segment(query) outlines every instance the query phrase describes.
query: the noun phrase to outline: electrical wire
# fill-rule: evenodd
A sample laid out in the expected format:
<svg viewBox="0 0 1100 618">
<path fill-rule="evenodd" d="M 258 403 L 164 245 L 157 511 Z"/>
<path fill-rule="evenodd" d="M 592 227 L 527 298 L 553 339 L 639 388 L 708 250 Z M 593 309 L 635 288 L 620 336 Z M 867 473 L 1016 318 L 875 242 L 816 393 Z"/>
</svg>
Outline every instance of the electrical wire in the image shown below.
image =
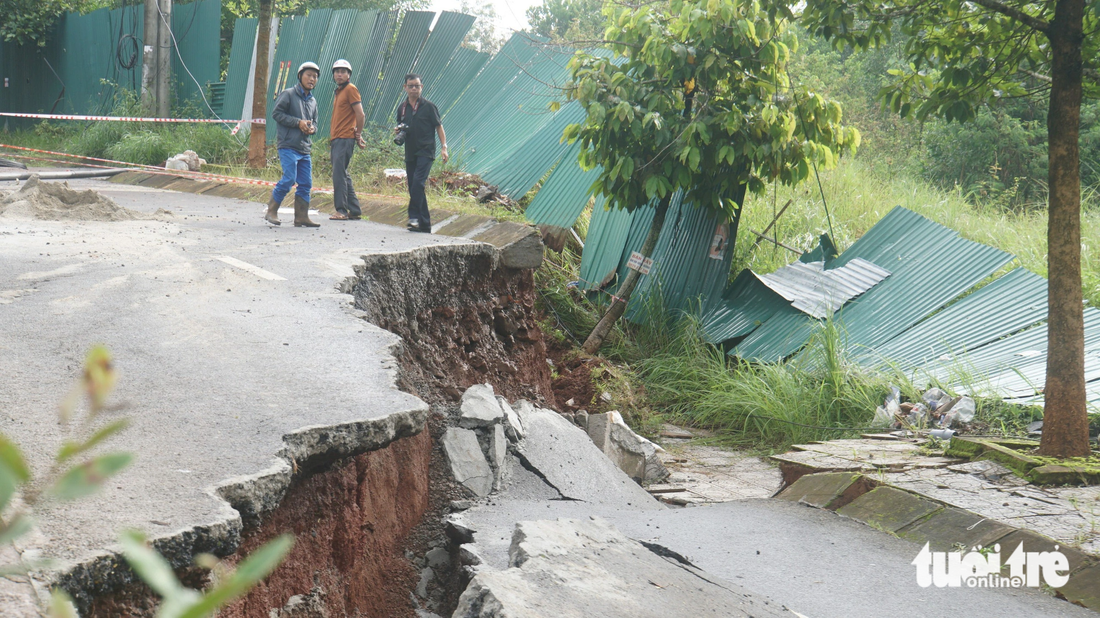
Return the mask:
<svg viewBox="0 0 1100 618">
<path fill-rule="evenodd" d="M 167 26 L 167 30 L 172 40 L 172 46 L 176 53 L 181 65 L 196 85 L 201 96 L 207 108 L 214 117 L 219 120 L 224 120 L 218 113 L 214 111 L 205 94 L 203 87 L 197 80 L 191 72 L 183 59 L 179 49 L 178 42 L 164 13 L 157 2 L 157 9 L 161 22 Z M 238 135 L 234 134 L 232 136 L 237 143 L 243 147 L 244 143 Z M 196 1 L 194 10 L 197 14 L 198 8 Z"/>
</svg>

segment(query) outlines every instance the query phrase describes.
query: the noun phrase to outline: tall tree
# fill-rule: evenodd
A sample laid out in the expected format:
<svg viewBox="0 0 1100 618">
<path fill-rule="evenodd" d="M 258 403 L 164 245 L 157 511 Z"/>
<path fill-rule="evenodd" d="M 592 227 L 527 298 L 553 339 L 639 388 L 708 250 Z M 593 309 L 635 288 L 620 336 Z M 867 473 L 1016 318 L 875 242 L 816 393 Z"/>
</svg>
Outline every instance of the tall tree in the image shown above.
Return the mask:
<svg viewBox="0 0 1100 618">
<path fill-rule="evenodd" d="M 253 88 L 253 103 L 248 160 L 249 167 L 258 169 L 266 167 L 266 125 L 254 121 L 266 119 L 266 103 L 268 99 L 268 77 L 269 73 L 268 50 L 270 46 L 271 23 L 273 14 L 274 0 L 260 0 L 255 56 L 255 66 Z"/>
<path fill-rule="evenodd" d="M 45 46 L 55 23 L 64 12 L 77 10 L 79 3 L 73 0 L 0 0 L 0 36 L 3 40 L 25 45 Z"/>
<path fill-rule="evenodd" d="M 532 32 L 557 42 L 601 39 L 605 27 L 601 10 L 604 3 L 603 0 L 544 0 L 543 4 L 533 6 L 527 9 L 526 16 Z"/>
<path fill-rule="evenodd" d="M 856 129 L 842 126 L 840 105 L 791 83 L 785 68 L 798 43 L 785 18 L 769 12 L 754 0 L 671 0 L 630 5 L 609 3 L 604 9 L 609 21 L 604 36 L 615 56 L 577 53 L 571 61 L 572 82 L 566 92 L 588 112 L 583 122 L 566 127 L 564 138 L 581 143 L 580 162 L 583 167 L 601 169 L 592 191 L 606 195 L 609 207 L 631 210 L 653 203 L 657 213 L 640 253 L 648 257 L 656 244 L 673 192 L 683 191 L 685 201 L 733 219 L 739 216 L 745 188 L 760 194 L 771 180 L 794 185 L 809 176 L 812 163 L 831 168 L 843 150 L 854 150 L 860 138 Z M 616 300 L 584 344 L 583 350 L 593 354 L 624 310 L 638 279 L 638 271 L 631 270 L 616 293 Z"/>
<path fill-rule="evenodd" d="M 1083 299 L 1080 260 L 1081 245 L 1079 132 L 1081 103 L 1085 90 L 1094 98 L 1100 93 L 1100 75 L 1097 71 L 1100 42 L 1100 2 L 1081 0 L 1028 1 L 1018 0 L 806 0 L 801 19 L 820 36 L 859 50 L 885 45 L 895 27 L 910 38 L 906 50 L 911 65 L 893 72 L 897 80 L 882 90 L 882 97 L 899 115 L 925 118 L 934 115 L 957 121 L 971 120 L 982 103 L 1005 97 L 1048 96 L 1048 346 L 1044 420 L 1040 452 L 1047 456 L 1072 457 L 1089 455 L 1084 362 Z"/>
</svg>

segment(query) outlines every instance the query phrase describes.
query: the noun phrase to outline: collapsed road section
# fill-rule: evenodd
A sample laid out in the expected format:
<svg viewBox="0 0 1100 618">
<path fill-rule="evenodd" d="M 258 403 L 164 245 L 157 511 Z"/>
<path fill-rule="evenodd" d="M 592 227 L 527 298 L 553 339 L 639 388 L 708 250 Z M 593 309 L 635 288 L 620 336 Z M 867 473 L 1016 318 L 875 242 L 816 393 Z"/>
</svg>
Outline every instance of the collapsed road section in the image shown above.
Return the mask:
<svg viewBox="0 0 1100 618">
<path fill-rule="evenodd" d="M 426 245 L 469 245 L 465 239 L 418 235 L 372 223 L 312 230 L 272 230 L 258 225 L 260 206 L 235 200 L 75 180 L 73 190 L 94 188 L 118 206 L 146 216 L 73 221 L 38 209 L 9 209 L 0 220 L 0 374 L 0 430 L 20 444 L 38 474 L 44 473 L 69 430 L 58 422 L 57 405 L 73 385 L 86 350 L 101 342 L 112 352 L 119 379 L 112 415 L 129 417 L 131 426 L 104 448 L 134 453 L 134 462 L 96 495 L 71 503 L 52 502 L 37 507 L 35 532 L 18 540 L 16 560 L 54 559 L 50 570 L 2 587 L 3 607 L 37 616 L 35 606 L 55 583 L 71 592 L 84 616 L 150 613 L 156 598 L 135 580 L 118 555 L 117 535 L 126 528 L 143 530 L 189 586 L 202 587 L 209 575 L 191 564 L 194 554 L 205 551 L 234 561 L 274 534 L 292 531 L 299 540 L 281 569 L 224 615 L 267 616 L 296 596 L 307 605 L 321 599 L 330 615 L 412 615 L 408 596 L 418 576 L 404 556 L 404 542 L 431 507 L 428 492 L 432 442 L 427 431 L 428 405 L 396 387 L 398 337 L 371 324 L 334 285 L 353 274 L 351 266 L 366 253 L 410 251 Z"/>
</svg>

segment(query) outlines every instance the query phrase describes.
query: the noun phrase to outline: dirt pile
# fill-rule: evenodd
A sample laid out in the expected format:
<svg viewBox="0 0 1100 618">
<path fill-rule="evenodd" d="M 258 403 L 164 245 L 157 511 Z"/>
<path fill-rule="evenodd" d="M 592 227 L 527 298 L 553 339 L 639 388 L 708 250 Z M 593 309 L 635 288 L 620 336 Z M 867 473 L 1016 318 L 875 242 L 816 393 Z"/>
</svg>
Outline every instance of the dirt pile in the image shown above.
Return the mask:
<svg viewBox="0 0 1100 618">
<path fill-rule="evenodd" d="M 78 191 L 71 189 L 67 182 L 55 183 L 41 181 L 38 175 L 32 175 L 19 190 L 0 199 L 0 217 L 57 221 L 65 220 L 78 221 L 115 221 L 152 219 L 156 217 L 122 207 L 109 198 L 92 190 Z"/>
</svg>

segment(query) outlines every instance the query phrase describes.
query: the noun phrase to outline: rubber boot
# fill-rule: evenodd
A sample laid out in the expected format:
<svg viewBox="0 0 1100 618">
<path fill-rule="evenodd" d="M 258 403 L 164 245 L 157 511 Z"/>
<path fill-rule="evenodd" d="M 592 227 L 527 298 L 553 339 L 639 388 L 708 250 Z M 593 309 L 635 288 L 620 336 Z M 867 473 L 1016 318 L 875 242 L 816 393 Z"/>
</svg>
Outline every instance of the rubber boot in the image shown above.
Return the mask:
<svg viewBox="0 0 1100 618">
<path fill-rule="evenodd" d="M 295 213 L 294 218 L 294 227 L 319 227 L 320 225 L 311 221 L 308 217 L 308 211 L 309 203 L 299 196 L 296 195 L 294 201 L 294 209 Z"/>
<path fill-rule="evenodd" d="M 276 226 L 281 225 L 281 221 L 278 218 L 278 212 L 279 204 L 273 197 L 269 199 L 267 212 L 264 217 L 266 221 Z"/>
</svg>

